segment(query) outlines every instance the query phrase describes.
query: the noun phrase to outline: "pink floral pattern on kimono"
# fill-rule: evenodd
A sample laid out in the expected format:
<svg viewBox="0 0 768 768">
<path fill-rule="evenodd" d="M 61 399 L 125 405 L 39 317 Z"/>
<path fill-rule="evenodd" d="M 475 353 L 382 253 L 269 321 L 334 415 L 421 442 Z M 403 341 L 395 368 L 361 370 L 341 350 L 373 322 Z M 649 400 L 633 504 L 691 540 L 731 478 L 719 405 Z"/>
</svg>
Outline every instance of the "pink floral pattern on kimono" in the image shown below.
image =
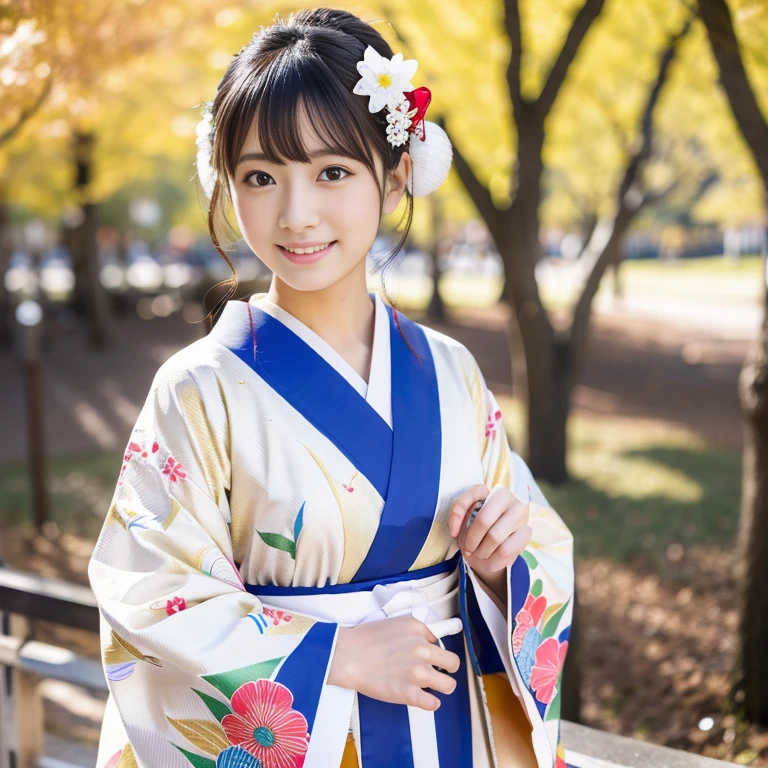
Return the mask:
<svg viewBox="0 0 768 768">
<path fill-rule="evenodd" d="M 122 749 L 117 752 L 104 764 L 104 768 L 116 768 L 119 762 L 123 752 Z"/>
<path fill-rule="evenodd" d="M 292 709 L 293 696 L 289 689 L 280 683 L 266 679 L 242 684 L 232 695 L 231 702 L 234 713 L 224 716 L 221 723 L 227 737 L 232 744 L 241 747 L 262 762 L 264 768 L 300 768 L 304 762 L 309 742 L 307 721 L 301 713 Z"/>
<path fill-rule="evenodd" d="M 549 704 L 555 695 L 560 672 L 564 662 L 568 647 L 568 640 L 560 643 L 555 637 L 549 637 L 536 649 L 536 659 L 530 675 L 530 686 L 536 693 L 536 698 L 543 703 Z"/>
<path fill-rule="evenodd" d="M 172 615 L 186 609 L 187 607 L 185 598 L 179 596 L 175 596 L 166 602 L 166 612 L 168 615 Z"/>
<path fill-rule="evenodd" d="M 169 475 L 169 479 L 173 482 L 177 482 L 177 480 L 186 478 L 186 474 L 183 470 L 181 463 L 176 461 L 172 456 L 169 456 L 166 461 L 165 466 L 163 470 L 163 474 Z"/>
<path fill-rule="evenodd" d="M 278 626 L 282 620 L 284 622 L 289 622 L 293 619 L 291 614 L 278 609 L 274 609 L 267 607 L 263 607 L 263 614 L 272 619 L 272 626 Z"/>
<path fill-rule="evenodd" d="M 520 653 L 526 633 L 529 629 L 538 625 L 547 607 L 547 601 L 544 596 L 534 597 L 534 595 L 529 593 L 523 607 L 518 613 L 515 620 L 515 628 L 513 632 L 512 641 L 513 651 L 516 656 Z"/>
<path fill-rule="evenodd" d="M 485 438 L 495 438 L 497 427 L 498 422 L 502 419 L 502 414 L 501 410 L 494 406 L 492 402 L 488 398 L 487 405 L 487 413 L 485 429 Z"/>
</svg>

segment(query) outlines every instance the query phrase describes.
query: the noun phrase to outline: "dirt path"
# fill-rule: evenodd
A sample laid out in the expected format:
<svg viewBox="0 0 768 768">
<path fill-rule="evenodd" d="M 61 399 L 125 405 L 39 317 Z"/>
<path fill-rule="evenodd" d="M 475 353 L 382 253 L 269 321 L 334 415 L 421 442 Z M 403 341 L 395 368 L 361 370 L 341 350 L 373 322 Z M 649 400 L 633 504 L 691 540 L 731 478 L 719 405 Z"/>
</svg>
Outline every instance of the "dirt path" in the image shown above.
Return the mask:
<svg viewBox="0 0 768 768">
<path fill-rule="evenodd" d="M 667 322 L 599 314 L 595 318 L 589 361 L 584 380 L 574 389 L 573 407 L 599 413 L 662 419 L 686 426 L 712 440 L 737 450 L 741 448 L 741 423 L 736 387 L 739 370 L 748 346 L 747 340 L 717 338 L 716 333 L 698 328 L 678 328 Z M 118 320 L 118 344 L 103 353 L 89 350 L 77 328 L 55 325 L 51 328 L 45 365 L 46 430 L 51 455 L 122 449 L 159 365 L 172 353 L 204 334 L 205 324 L 191 325 L 178 314 L 146 321 L 131 315 Z M 490 386 L 500 394 L 511 394 L 510 362 L 505 329 L 506 308 L 500 306 L 489 309 L 459 312 L 449 323 L 434 326 L 466 344 L 475 354 Z M 24 380 L 14 354 L 5 348 L 0 351 L 0 421 L 3 439 L 0 443 L 0 462 L 24 458 L 26 450 Z"/>
</svg>

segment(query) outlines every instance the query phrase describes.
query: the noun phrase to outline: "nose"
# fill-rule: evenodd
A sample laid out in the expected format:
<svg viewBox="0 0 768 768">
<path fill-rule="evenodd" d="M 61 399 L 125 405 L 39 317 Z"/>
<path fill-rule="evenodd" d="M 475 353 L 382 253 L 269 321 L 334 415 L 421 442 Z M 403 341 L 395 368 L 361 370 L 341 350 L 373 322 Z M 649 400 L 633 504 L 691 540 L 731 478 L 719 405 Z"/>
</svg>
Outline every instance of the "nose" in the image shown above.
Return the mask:
<svg viewBox="0 0 768 768">
<path fill-rule="evenodd" d="M 302 233 L 319 225 L 320 221 L 318 190 L 313 189 L 311 183 L 302 178 L 295 178 L 287 181 L 283 184 L 281 204 L 278 226 L 283 229 L 296 233 Z"/>
</svg>

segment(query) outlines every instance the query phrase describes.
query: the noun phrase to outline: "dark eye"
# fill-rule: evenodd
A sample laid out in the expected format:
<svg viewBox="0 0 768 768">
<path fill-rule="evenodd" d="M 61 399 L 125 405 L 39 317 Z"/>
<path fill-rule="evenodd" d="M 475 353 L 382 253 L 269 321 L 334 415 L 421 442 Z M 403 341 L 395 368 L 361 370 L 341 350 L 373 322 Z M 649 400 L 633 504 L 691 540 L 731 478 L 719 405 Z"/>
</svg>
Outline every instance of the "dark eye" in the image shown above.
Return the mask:
<svg viewBox="0 0 768 768">
<path fill-rule="evenodd" d="M 246 176 L 244 180 L 246 183 L 250 183 L 250 179 L 256 176 L 257 182 L 251 186 L 263 187 L 269 185 L 269 182 L 265 183 L 261 183 L 262 180 L 267 179 L 268 180 L 273 178 L 270 175 L 264 172 L 259 171 L 255 171 L 250 173 Z"/>
<path fill-rule="evenodd" d="M 325 169 L 322 173 L 334 174 L 335 175 L 327 179 L 330 181 L 337 181 L 342 180 L 346 176 L 342 176 L 340 179 L 336 174 L 340 172 L 347 175 L 351 175 L 349 172 L 342 168 L 337 166 L 333 166 Z"/>
</svg>

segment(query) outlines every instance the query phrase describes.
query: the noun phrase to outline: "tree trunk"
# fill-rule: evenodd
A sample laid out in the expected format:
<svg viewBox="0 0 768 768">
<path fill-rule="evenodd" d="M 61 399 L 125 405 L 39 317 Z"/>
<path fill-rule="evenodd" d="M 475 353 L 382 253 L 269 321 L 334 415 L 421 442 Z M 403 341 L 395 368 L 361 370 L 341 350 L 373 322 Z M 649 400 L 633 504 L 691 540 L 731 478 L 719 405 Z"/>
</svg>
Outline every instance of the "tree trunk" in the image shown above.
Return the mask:
<svg viewBox="0 0 768 768">
<path fill-rule="evenodd" d="M 741 515 L 737 547 L 743 558 L 741 578 L 743 585 L 739 614 L 741 646 L 738 660 L 734 671 L 735 683 L 730 695 L 749 722 L 768 725 L 768 611 L 768 591 L 765 587 L 768 577 L 768 329 L 764 322 L 759 338 L 748 353 L 739 378 L 739 392 L 744 422 L 744 440 Z"/>
<path fill-rule="evenodd" d="M 514 392 L 523 400 L 527 414 L 526 442 L 521 451 L 533 474 L 555 484 L 567 480 L 565 453 L 566 445 L 566 429 L 572 380 L 568 338 L 554 332 L 540 298 L 535 276 L 535 266 L 542 253 L 539 232 L 540 185 L 543 172 L 542 150 L 544 138 L 544 127 L 533 118 L 519 122 L 519 147 L 516 174 L 518 189 L 525 192 L 516 194 L 505 216 L 505 230 L 503 234 L 495 233 L 495 241 L 503 244 L 500 250 L 505 263 L 507 296 L 512 308 L 508 337 L 510 346 Z"/>
<path fill-rule="evenodd" d="M 568 478 L 566 463 L 566 439 L 572 382 L 571 349 L 568 336 L 556 333 L 553 342 L 528 369 L 528 384 L 529 388 L 527 432 L 528 442 L 527 448 L 528 462 L 534 476 L 540 476 L 555 484 L 564 483 Z"/>
<path fill-rule="evenodd" d="M 75 307 L 81 310 L 85 320 L 89 342 L 95 347 L 103 347 L 112 341 L 113 325 L 110 298 L 100 281 L 96 235 L 97 217 L 97 205 L 88 201 L 88 188 L 92 179 L 94 135 L 76 131 L 73 144 L 76 166 L 75 190 L 83 215 L 81 223 L 70 231 L 68 238 L 72 257 L 75 280 Z"/>
<path fill-rule="evenodd" d="M 741 513 L 737 546 L 742 559 L 742 587 L 739 608 L 739 650 L 733 673 L 734 684 L 729 696 L 736 709 L 750 722 L 768 726 L 768 591 L 765 586 L 768 579 L 768 313 L 764 318 L 758 340 L 748 353 L 739 378 L 739 393 L 744 421 L 744 444 Z M 740 129 L 751 151 L 768 198 L 768 126 L 745 68 L 729 8 L 725 0 L 699 0 L 699 13 L 707 32 L 718 68 L 720 81 Z"/>
<path fill-rule="evenodd" d="M 13 251 L 13 247 L 10 228 L 10 219 L 8 207 L 3 189 L 0 187 L 0 347 L 10 345 L 13 337 L 13 322 L 11 301 L 8 292 L 5 287 L 5 277 Z"/>
<path fill-rule="evenodd" d="M 445 319 L 445 305 L 439 291 L 439 285 L 442 274 L 439 263 L 442 223 L 442 215 L 440 198 L 431 194 L 428 198 L 430 207 L 432 230 L 432 245 L 430 250 L 433 272 L 433 294 L 427 309 L 427 316 L 432 320 L 441 321 Z"/>
</svg>

